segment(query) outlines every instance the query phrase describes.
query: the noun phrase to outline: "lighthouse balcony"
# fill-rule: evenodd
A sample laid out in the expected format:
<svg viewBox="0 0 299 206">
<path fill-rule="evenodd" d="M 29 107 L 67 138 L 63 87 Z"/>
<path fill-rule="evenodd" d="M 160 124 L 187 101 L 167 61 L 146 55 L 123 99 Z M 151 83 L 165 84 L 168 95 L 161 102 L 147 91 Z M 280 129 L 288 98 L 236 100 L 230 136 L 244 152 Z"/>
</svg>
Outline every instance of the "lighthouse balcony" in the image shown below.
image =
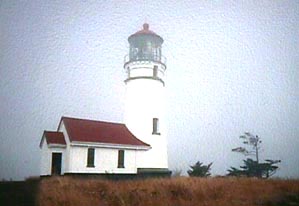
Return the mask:
<svg viewBox="0 0 299 206">
<path fill-rule="evenodd" d="M 129 81 L 139 79 L 146 79 L 157 80 L 164 84 L 164 75 L 166 68 L 163 64 L 152 61 L 145 60 L 143 61 L 132 61 L 126 64 L 125 67 L 127 75 L 127 77 L 125 81 L 126 83 Z"/>
<path fill-rule="evenodd" d="M 166 57 L 165 57 L 161 55 L 143 54 L 135 55 L 131 55 L 129 54 L 124 57 L 124 66 L 125 68 L 127 64 L 134 62 L 153 62 L 162 64 L 165 69 L 166 67 Z"/>
</svg>

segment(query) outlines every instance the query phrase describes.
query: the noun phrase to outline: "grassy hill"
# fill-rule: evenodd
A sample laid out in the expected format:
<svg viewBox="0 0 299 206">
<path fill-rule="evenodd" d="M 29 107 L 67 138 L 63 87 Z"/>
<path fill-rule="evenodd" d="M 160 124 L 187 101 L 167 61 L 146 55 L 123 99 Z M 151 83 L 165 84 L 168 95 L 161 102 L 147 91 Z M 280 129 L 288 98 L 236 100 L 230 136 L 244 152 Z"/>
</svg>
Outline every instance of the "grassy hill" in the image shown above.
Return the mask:
<svg viewBox="0 0 299 206">
<path fill-rule="evenodd" d="M 188 206 L 203 205 L 212 206 L 216 205 L 227 206 L 238 206 L 242 205 L 246 206 L 261 205 L 268 206 L 277 205 L 281 206 L 286 205 L 299 205 L 299 180 L 283 180 L 275 179 L 265 180 L 246 178 L 189 178 L 185 177 L 166 179 L 156 179 L 138 180 L 116 181 L 85 179 L 80 179 L 68 177 L 54 177 L 40 180 L 39 190 L 37 198 L 38 205 L 47 206 L 65 205 L 80 206 L 84 205 L 115 206 Z"/>
</svg>

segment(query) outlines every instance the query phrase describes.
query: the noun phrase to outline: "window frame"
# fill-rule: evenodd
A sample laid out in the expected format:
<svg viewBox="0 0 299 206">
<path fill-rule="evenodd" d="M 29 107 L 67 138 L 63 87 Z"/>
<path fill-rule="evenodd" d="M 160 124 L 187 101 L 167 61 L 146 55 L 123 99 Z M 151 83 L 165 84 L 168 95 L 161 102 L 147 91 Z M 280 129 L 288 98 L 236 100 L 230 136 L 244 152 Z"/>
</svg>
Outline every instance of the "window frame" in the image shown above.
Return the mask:
<svg viewBox="0 0 299 206">
<path fill-rule="evenodd" d="M 125 150 L 118 150 L 118 163 L 117 168 L 125 168 Z"/>
<path fill-rule="evenodd" d="M 85 167 L 95 167 L 95 148 L 91 148 L 93 147 L 89 148 L 88 147 L 87 154 L 87 166 Z"/>
</svg>

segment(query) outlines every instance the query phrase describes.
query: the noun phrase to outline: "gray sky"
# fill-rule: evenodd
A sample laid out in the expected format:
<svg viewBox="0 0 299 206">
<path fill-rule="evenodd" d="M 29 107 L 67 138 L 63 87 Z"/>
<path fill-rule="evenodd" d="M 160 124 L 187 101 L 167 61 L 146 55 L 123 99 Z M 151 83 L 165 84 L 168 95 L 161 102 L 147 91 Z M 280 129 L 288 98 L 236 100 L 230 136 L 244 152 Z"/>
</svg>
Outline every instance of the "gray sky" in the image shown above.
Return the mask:
<svg viewBox="0 0 299 206">
<path fill-rule="evenodd" d="M 260 159 L 282 159 L 281 168 L 277 175 L 281 177 L 299 177 L 299 83 L 299 1 L 220 1 L 158 1 L 90 1 L 86 0 L 54 1 L 24 1 L 0 0 L 0 152 L 0 178 L 8 178 L 18 179 L 39 174 L 39 143 L 43 130 L 56 130 L 61 116 L 68 116 L 118 122 L 123 122 L 125 86 L 124 81 L 123 58 L 128 52 L 127 37 L 141 28 L 144 22 L 149 22 L 151 30 L 164 37 L 163 54 L 167 59 L 167 76 L 166 80 L 168 107 L 167 106 L 169 164 L 171 169 L 187 170 L 189 165 L 199 160 L 205 163 L 214 162 L 211 173 L 223 175 L 230 166 L 239 166 L 243 157 L 230 150 L 240 145 L 239 135 L 246 131 L 259 135 L 263 140 L 263 151 Z"/>
</svg>

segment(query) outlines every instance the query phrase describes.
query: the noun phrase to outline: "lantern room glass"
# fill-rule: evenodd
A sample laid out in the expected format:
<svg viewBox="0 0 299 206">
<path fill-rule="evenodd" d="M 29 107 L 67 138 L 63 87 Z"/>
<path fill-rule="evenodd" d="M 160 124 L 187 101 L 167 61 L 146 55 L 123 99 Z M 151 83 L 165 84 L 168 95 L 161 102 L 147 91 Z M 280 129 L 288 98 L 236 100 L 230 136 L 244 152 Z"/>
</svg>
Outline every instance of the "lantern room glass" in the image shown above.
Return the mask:
<svg viewBox="0 0 299 206">
<path fill-rule="evenodd" d="M 129 52 L 130 61 L 146 60 L 151 61 L 161 61 L 161 45 L 158 45 L 153 42 L 149 41 L 145 41 L 143 42 L 138 42 L 138 44 L 131 44 L 130 47 L 130 54 Z"/>
</svg>

